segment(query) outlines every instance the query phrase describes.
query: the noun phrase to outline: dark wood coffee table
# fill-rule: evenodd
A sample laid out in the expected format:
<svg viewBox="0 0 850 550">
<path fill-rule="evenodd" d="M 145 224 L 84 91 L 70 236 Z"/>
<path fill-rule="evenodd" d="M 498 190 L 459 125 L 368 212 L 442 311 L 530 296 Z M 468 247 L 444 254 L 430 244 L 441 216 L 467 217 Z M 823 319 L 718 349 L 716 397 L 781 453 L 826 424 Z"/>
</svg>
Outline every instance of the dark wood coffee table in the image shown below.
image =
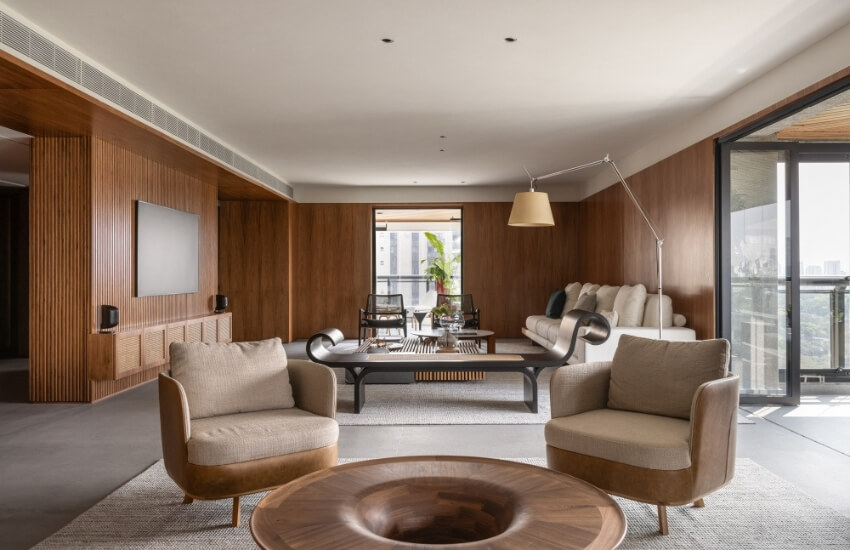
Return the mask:
<svg viewBox="0 0 850 550">
<path fill-rule="evenodd" d="M 618 547 L 626 532 L 626 518 L 617 503 L 600 489 L 571 476 L 536 466 L 486 458 L 437 456 L 433 457 L 401 457 L 350 463 L 307 475 L 273 491 L 259 502 L 251 516 L 250 527 L 255 541 L 263 549 L 308 550 L 338 548 L 350 550 L 423 549 L 441 545 L 463 544 L 463 549 L 609 549 Z"/>
</svg>

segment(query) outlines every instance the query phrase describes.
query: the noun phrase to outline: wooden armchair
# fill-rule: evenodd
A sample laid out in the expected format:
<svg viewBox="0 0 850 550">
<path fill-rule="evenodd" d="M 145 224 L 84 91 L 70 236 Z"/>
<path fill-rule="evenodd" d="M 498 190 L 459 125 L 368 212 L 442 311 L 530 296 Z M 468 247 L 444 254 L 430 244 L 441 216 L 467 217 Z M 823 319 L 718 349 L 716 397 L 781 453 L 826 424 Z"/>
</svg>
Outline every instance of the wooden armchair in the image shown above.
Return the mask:
<svg viewBox="0 0 850 550">
<path fill-rule="evenodd" d="M 359 318 L 358 343 L 362 343 L 363 339 L 369 331 L 382 328 L 387 329 L 401 329 L 405 337 L 407 336 L 407 311 L 404 307 L 402 294 L 381 295 L 377 294 L 368 294 L 366 308 L 359 308 Z"/>
<path fill-rule="evenodd" d="M 546 425 L 547 463 L 550 468 L 580 478 L 612 494 L 657 505 L 660 531 L 666 535 L 668 531 L 666 507 L 693 503 L 698 507 L 704 506 L 704 497 L 729 483 L 734 473 L 739 377 L 729 373 L 729 343 L 725 340 L 678 342 L 652 340 L 623 335 L 613 361 L 572 365 L 559 368 L 553 376 L 550 386 L 552 418 Z"/>
</svg>

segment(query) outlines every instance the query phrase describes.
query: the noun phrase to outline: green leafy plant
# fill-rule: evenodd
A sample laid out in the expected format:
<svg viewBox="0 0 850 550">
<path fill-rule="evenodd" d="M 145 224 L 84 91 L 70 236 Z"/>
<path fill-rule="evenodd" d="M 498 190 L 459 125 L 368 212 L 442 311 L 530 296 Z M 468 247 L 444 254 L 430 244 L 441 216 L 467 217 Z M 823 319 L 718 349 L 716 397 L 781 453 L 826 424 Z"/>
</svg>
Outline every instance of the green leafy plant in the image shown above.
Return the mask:
<svg viewBox="0 0 850 550">
<path fill-rule="evenodd" d="M 452 257 L 446 256 L 445 246 L 441 239 L 433 233 L 429 232 L 425 232 L 424 234 L 432 248 L 436 251 L 437 257 L 430 260 L 424 259 L 419 262 L 425 265 L 424 273 L 429 281 L 434 281 L 437 293 L 447 294 L 452 293 L 454 269 L 456 265 L 460 265 L 461 259 L 460 253 Z"/>
</svg>

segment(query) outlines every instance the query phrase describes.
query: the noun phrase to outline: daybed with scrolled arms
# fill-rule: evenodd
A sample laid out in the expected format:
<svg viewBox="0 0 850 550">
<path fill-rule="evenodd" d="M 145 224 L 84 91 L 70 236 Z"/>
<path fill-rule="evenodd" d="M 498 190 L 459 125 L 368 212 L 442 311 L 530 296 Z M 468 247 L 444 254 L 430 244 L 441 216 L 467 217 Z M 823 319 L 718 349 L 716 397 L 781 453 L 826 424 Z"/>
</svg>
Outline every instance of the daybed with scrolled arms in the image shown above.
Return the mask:
<svg viewBox="0 0 850 550">
<path fill-rule="evenodd" d="M 528 317 L 521 333 L 549 350 L 556 339 L 561 317 L 573 309 L 580 309 L 599 313 L 606 317 L 611 327 L 610 338 L 603 344 L 596 346 L 586 346 L 580 338 L 569 364 L 612 360 L 620 338 L 624 334 L 648 338 L 658 338 L 658 294 L 648 294 L 643 284 L 616 286 L 576 283 L 568 284 L 562 291 L 555 291 L 550 298 L 545 315 L 533 315 Z M 665 295 L 662 300 L 663 316 L 663 336 L 664 340 L 681 341 L 696 340 L 695 330 L 685 327 L 687 320 L 683 315 L 673 313 L 672 299 Z"/>
<path fill-rule="evenodd" d="M 332 370 L 323 365 L 303 360 L 288 360 L 279 338 L 262 341 L 220 344 L 194 343 L 172 343 L 170 347 L 171 371 L 159 376 L 159 397 L 162 443 L 165 466 L 168 474 L 185 494 L 184 504 L 197 499 L 216 499 L 233 498 L 232 526 L 238 526 L 240 519 L 240 496 L 270 489 L 311 472 L 337 465 L 336 379 Z"/>
</svg>

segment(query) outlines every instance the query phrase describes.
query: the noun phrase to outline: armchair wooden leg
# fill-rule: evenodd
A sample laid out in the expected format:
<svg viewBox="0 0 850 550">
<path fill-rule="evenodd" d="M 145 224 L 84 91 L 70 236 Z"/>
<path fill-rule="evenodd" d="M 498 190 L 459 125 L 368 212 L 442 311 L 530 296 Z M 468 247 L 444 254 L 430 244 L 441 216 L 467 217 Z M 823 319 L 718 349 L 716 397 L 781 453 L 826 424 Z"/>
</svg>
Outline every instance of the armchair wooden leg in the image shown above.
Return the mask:
<svg viewBox="0 0 850 550">
<path fill-rule="evenodd" d="M 668 529 L 667 515 L 666 506 L 662 505 L 658 505 L 657 508 L 658 508 L 659 530 L 662 535 L 668 535 L 669 532 Z"/>
<path fill-rule="evenodd" d="M 232 525 L 234 527 L 238 527 L 240 524 L 241 511 L 240 508 L 240 496 L 233 497 Z"/>
<path fill-rule="evenodd" d="M 699 507 L 697 508 L 705 507 L 705 504 L 703 499 L 701 498 L 693 502 L 694 507 Z"/>
<path fill-rule="evenodd" d="M 189 496 L 189 495 L 184 494 L 183 504 L 191 504 L 194 500 L 194 498 Z"/>
</svg>

